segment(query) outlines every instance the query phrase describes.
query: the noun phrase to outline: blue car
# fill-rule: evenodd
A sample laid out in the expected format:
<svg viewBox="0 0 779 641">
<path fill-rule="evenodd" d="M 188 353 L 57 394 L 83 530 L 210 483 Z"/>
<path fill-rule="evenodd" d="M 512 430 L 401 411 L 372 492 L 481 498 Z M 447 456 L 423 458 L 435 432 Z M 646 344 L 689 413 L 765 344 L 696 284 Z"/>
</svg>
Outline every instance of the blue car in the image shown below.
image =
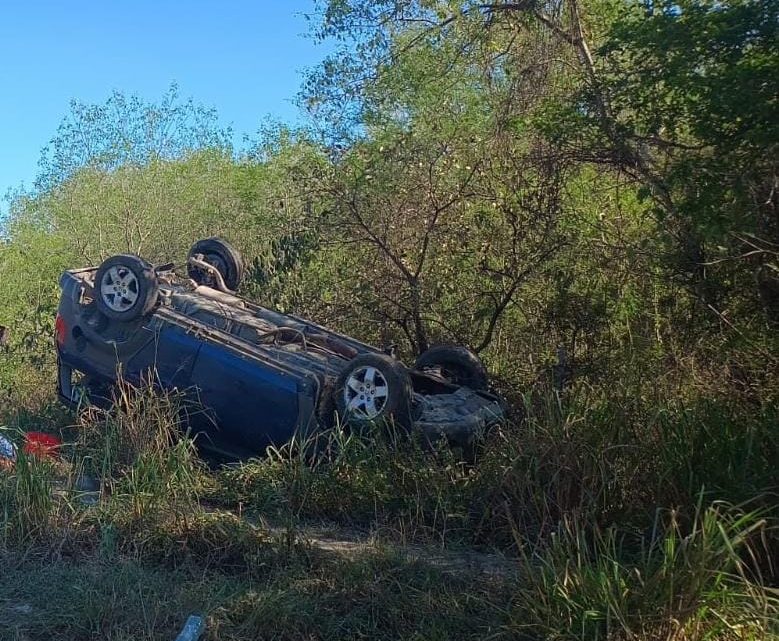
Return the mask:
<svg viewBox="0 0 779 641">
<path fill-rule="evenodd" d="M 150 380 L 165 389 L 182 391 L 201 410 L 188 412 L 190 431 L 214 446 L 240 457 L 262 454 L 269 445 L 279 446 L 298 436 L 306 436 L 325 430 L 337 421 L 355 426 L 387 421 L 434 441 L 445 439 L 454 445 L 470 447 L 481 433 L 503 417 L 502 401 L 488 389 L 486 369 L 472 352 L 461 346 L 436 346 L 421 355 L 410 369 L 387 350 L 381 350 L 303 319 L 265 308 L 236 295 L 245 268 L 240 254 L 220 237 L 197 241 L 180 270 L 172 264 L 155 267 L 136 255 L 114 255 L 97 267 L 69 270 L 60 277 L 61 296 L 56 323 L 59 396 L 68 403 L 109 396 L 119 376 L 135 385 Z"/>
</svg>

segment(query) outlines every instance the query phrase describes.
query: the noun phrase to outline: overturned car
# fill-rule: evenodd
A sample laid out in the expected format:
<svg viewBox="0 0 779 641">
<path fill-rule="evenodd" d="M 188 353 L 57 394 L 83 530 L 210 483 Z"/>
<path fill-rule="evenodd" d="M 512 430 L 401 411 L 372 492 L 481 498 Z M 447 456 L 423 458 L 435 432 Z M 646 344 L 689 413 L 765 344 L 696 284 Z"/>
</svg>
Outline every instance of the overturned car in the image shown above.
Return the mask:
<svg viewBox="0 0 779 641">
<path fill-rule="evenodd" d="M 477 357 L 463 346 L 436 346 L 421 355 L 411 369 L 388 353 L 303 319 L 264 308 L 236 295 L 244 270 L 241 255 L 224 239 L 210 238 L 195 243 L 181 269 L 172 264 L 155 267 L 136 255 L 115 255 L 98 266 L 66 271 L 60 279 L 61 297 L 56 322 L 56 342 L 59 368 L 58 389 L 61 398 L 72 405 L 86 398 L 105 397 L 120 375 L 132 384 L 151 379 L 164 389 L 178 389 L 190 397 L 201 410 L 187 413 L 191 432 L 238 457 L 263 453 L 267 446 L 284 444 L 297 435 L 305 436 L 330 427 L 336 419 L 354 426 L 386 421 L 435 441 L 446 438 L 451 444 L 469 448 L 480 433 L 504 416 L 500 399 L 488 390 L 487 372 Z"/>
</svg>

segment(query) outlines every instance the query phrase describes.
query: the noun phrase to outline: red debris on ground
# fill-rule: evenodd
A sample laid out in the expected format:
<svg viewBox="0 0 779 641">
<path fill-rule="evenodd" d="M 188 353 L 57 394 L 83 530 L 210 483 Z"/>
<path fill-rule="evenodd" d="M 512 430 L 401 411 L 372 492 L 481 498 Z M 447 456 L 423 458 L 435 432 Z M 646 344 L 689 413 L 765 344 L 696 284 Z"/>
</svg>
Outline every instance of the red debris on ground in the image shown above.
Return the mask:
<svg viewBox="0 0 779 641">
<path fill-rule="evenodd" d="M 27 455 L 43 458 L 52 458 L 56 456 L 58 448 L 62 445 L 62 441 L 58 438 L 52 435 L 40 432 L 32 432 L 25 433 L 25 442 L 23 448 L 23 452 Z"/>
</svg>

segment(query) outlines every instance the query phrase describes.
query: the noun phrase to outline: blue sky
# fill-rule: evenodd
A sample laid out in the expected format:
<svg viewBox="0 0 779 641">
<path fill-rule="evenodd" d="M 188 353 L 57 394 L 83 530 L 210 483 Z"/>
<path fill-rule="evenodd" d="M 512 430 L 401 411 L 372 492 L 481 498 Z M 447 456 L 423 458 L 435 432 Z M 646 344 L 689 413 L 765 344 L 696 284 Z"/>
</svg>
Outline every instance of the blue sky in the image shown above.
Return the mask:
<svg viewBox="0 0 779 641">
<path fill-rule="evenodd" d="M 154 101 L 160 98 L 173 81 L 178 84 L 180 96 L 217 109 L 223 124 L 233 126 L 237 144 L 244 134 L 253 134 L 268 116 L 290 123 L 302 117 L 293 102 L 302 80 L 302 71 L 317 64 L 326 55 L 326 49 L 306 36 L 309 27 L 304 14 L 313 12 L 313 0 L 224 0 L 208 2 L 203 0 L 103 0 L 83 1 L 1 0 L 0 5 L 0 196 L 23 183 L 30 188 L 35 178 L 41 148 L 54 136 L 57 126 L 68 111 L 71 98 L 88 103 L 103 103 L 113 89 Z M 0 214 L 7 209 L 3 202 Z"/>
</svg>

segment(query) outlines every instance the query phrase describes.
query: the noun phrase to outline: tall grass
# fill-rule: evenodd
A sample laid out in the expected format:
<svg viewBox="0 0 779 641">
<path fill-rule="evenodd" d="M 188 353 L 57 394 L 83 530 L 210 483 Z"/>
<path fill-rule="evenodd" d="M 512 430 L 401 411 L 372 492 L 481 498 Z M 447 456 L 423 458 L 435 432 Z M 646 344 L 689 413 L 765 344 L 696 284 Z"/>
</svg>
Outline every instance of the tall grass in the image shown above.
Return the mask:
<svg viewBox="0 0 779 641">
<path fill-rule="evenodd" d="M 449 532 L 461 529 L 467 517 L 467 488 L 473 476 L 471 468 L 458 459 L 446 447 L 433 454 L 423 442 L 380 426 L 358 433 L 337 426 L 318 439 L 319 455 L 311 459 L 309 443 L 293 443 L 280 448 L 271 448 L 265 457 L 222 471 L 219 476 L 218 499 L 265 516 L 288 519 L 327 519 L 355 526 L 369 527 L 387 532 L 400 539 L 444 540 Z"/>
<path fill-rule="evenodd" d="M 433 454 L 413 440 L 393 439 L 381 431 L 367 435 L 349 434 L 337 427 L 331 434 L 330 456 L 320 458 L 313 464 L 299 453 L 305 448 L 284 447 L 268 456 L 220 473 L 219 499 L 269 515 L 291 514 L 296 518 L 324 518 L 401 533 L 406 537 L 509 547 L 543 546 L 565 518 L 602 529 L 617 525 L 626 531 L 641 532 L 653 526 L 657 508 L 678 509 L 683 518 L 692 518 L 701 495 L 708 504 L 718 499 L 738 503 L 757 497 L 767 506 L 777 486 L 774 459 L 777 414 L 746 412 L 722 402 L 711 401 L 690 407 L 674 405 L 651 406 L 639 396 L 613 401 L 598 390 L 582 387 L 562 396 L 555 392 L 526 399 L 521 423 L 507 423 L 494 430 L 482 447 L 477 465 L 467 464 L 444 446 Z"/>
<path fill-rule="evenodd" d="M 123 383 L 118 386 L 115 404 L 106 410 L 91 407 L 81 413 L 76 425 L 66 431 L 74 440 L 62 448 L 59 457 L 42 459 L 20 451 L 14 467 L 0 473 L 0 530 L 6 547 L 59 546 L 78 529 L 84 544 L 113 549 L 123 542 L 136 546 L 137 540 L 162 529 L 162 523 L 171 530 L 181 530 L 180 523 L 197 522 L 202 511 L 198 501 L 205 481 L 204 467 L 181 423 L 182 396 L 174 393 L 159 393 L 150 386 L 134 387 Z"/>
<path fill-rule="evenodd" d="M 54 477 L 54 467 L 51 461 L 39 459 L 20 451 L 12 472 L 0 472 L 0 543 L 4 549 L 14 545 L 23 545 L 46 536 L 57 527 L 58 506 L 53 497 Z"/>
<path fill-rule="evenodd" d="M 776 630 L 779 596 L 769 585 L 776 582 L 775 550 L 779 523 L 775 509 L 776 470 L 772 453 L 777 423 L 771 410 L 758 412 L 731 403 L 729 399 L 659 405 L 638 395 L 615 398 L 586 386 L 561 394 L 554 392 L 525 399 L 524 421 L 497 428 L 483 446 L 477 465 L 464 464 L 445 448 L 434 455 L 408 441 L 394 442 L 380 432 L 364 438 L 336 431 L 331 455 L 312 464 L 285 448 L 261 459 L 221 473 L 221 497 L 267 516 L 293 514 L 295 518 L 330 519 L 341 523 L 369 527 L 402 542 L 434 540 L 441 544 L 476 544 L 514 554 L 521 569 L 503 629 L 507 637 L 534 639 L 656 639 L 680 641 L 691 639 L 769 639 Z"/>
<path fill-rule="evenodd" d="M 75 442 L 58 464 L 21 456 L 13 471 L 0 472 L 0 528 L 4 550 L 20 552 L 39 546 L 58 547 L 57 537 L 78 540 L 78 554 L 115 564 L 127 560 L 211 576 L 229 576 L 252 587 L 270 573 L 300 571 L 314 562 L 306 546 L 298 546 L 298 528 L 311 520 L 370 531 L 391 547 L 411 543 L 501 550 L 519 572 L 519 581 L 506 578 L 497 594 L 488 590 L 462 597 L 485 611 L 480 630 L 468 629 L 473 638 L 689 640 L 770 638 L 777 618 L 776 561 L 777 525 L 774 458 L 775 414 L 767 407 L 758 412 L 725 399 L 659 403 L 623 389 L 619 395 L 588 387 L 525 396 L 522 421 L 495 428 L 482 446 L 475 464 L 465 462 L 443 444 L 432 451 L 423 442 L 384 430 L 356 434 L 337 426 L 313 443 L 295 443 L 269 451 L 265 457 L 211 473 L 198 458 L 181 420 L 184 400 L 178 395 L 121 385 L 113 408 L 83 412 L 75 428 Z M 245 592 L 219 610 L 222 624 L 240 635 L 267 629 L 246 609 L 265 607 Z M 290 639 L 312 633 L 325 594 L 294 591 L 311 617 Z M 96 479 L 94 504 L 78 501 L 80 478 Z M 407 630 L 398 610 L 382 629 Z M 255 524 L 286 525 L 286 535 Z M 455 637 L 458 631 L 443 626 L 439 633 Z M 386 563 L 369 571 L 394 572 Z M 407 608 L 407 599 L 389 595 Z"/>
<path fill-rule="evenodd" d="M 652 534 L 631 538 L 613 527 L 604 530 L 584 528 L 574 520 L 563 522 L 542 552 L 523 556 L 524 581 L 519 582 L 513 598 L 508 627 L 513 633 L 546 639 L 576 639 L 591 641 L 603 639 L 665 640 L 724 639 L 766 639 L 779 631 L 779 592 L 765 588 L 753 562 L 767 525 L 760 514 L 721 504 L 698 509 L 690 525 L 682 525 L 675 512 L 659 512 Z"/>
</svg>

